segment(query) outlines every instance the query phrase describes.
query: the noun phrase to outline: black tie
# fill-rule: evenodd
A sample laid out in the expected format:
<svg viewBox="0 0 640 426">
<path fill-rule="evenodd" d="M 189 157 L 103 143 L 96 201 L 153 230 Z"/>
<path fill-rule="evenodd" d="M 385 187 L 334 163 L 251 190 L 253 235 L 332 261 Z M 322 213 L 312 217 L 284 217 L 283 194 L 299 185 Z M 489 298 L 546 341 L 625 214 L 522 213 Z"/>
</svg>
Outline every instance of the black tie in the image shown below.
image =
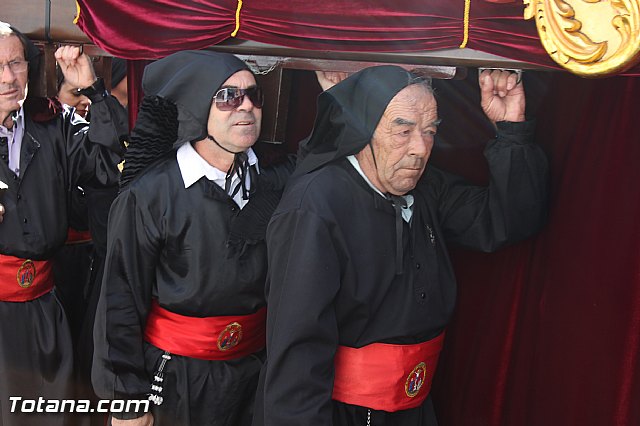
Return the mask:
<svg viewBox="0 0 640 426">
<path fill-rule="evenodd" d="M 403 270 L 403 225 L 402 208 L 407 208 L 407 203 L 404 197 L 390 194 L 387 194 L 387 198 L 390 200 L 395 211 L 396 242 L 396 275 L 402 274 Z"/>
</svg>

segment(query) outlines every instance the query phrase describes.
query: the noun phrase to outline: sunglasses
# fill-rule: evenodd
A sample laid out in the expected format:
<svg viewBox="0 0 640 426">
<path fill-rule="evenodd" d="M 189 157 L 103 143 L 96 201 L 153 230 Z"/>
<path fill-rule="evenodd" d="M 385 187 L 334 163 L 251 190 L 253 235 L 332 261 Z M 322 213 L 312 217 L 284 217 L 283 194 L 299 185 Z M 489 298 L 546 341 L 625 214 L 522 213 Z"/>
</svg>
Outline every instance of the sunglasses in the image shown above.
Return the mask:
<svg viewBox="0 0 640 426">
<path fill-rule="evenodd" d="M 262 108 L 264 100 L 262 88 L 255 86 L 246 89 L 237 88 L 233 87 L 223 88 L 217 91 L 213 98 L 213 102 L 215 103 L 219 111 L 231 111 L 239 107 L 243 102 L 246 95 L 256 108 Z"/>
</svg>

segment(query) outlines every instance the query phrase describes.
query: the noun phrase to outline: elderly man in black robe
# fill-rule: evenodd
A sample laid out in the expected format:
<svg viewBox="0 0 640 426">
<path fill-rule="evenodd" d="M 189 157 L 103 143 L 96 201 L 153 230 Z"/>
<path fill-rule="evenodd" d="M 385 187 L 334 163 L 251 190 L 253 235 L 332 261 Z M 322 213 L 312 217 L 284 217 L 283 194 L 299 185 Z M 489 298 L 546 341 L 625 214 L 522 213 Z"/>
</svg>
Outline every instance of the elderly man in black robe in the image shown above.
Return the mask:
<svg viewBox="0 0 640 426">
<path fill-rule="evenodd" d="M 489 119 L 496 124 L 497 136 L 485 148 L 492 178 L 488 187 L 475 186 L 427 164 L 440 120 L 431 84 L 397 66 L 365 68 L 320 94 L 314 131 L 301 150 L 303 156 L 268 226 L 267 241 L 269 259 L 267 339 L 268 360 L 261 377 L 254 425 L 283 426 L 345 426 L 349 425 L 432 426 L 437 424 L 429 392 L 446 328 L 455 304 L 455 282 L 445 243 L 454 243 L 486 252 L 534 234 L 545 221 L 547 200 L 547 162 L 541 149 L 532 143 L 533 123 L 524 120 L 525 99 L 522 84 L 506 71 L 485 72 L 480 78 L 482 106 Z"/>
<path fill-rule="evenodd" d="M 234 55 L 204 51 L 184 51 L 169 56 L 147 66 L 142 80 L 145 97 L 132 135 L 121 184 L 122 189 L 110 212 L 106 261 L 102 290 L 96 319 L 93 382 L 99 397 L 112 399 L 145 400 L 150 393 L 151 413 L 140 408 L 113 414 L 112 425 L 250 425 L 259 372 L 265 356 L 265 305 L 264 290 L 267 268 L 265 234 L 268 221 L 277 204 L 291 167 L 262 168 L 252 147 L 259 137 L 263 102 L 262 92 L 249 68 Z M 161 143 L 169 143 L 169 151 L 147 167 L 149 151 L 162 152 Z M 129 170 L 142 169 L 134 176 Z"/>
<path fill-rule="evenodd" d="M 78 47 L 64 46 L 56 50 L 55 57 L 68 83 L 92 100 L 96 117 L 90 124 L 61 107 L 55 100 L 27 96 L 28 84 L 38 76 L 40 52 L 24 35 L 8 24 L 0 22 L 0 152 L 0 179 L 9 187 L 0 194 L 0 342 L 0 422 L 3 426 L 16 425 L 63 425 L 64 416 L 43 410 L 55 411 L 55 401 L 70 397 L 71 374 L 73 358 L 69 325 L 53 288 L 52 257 L 65 241 L 68 227 L 69 188 L 78 186 L 99 188 L 117 183 L 119 175 L 118 165 L 125 150 L 121 140 L 127 134 L 126 119 L 116 99 L 107 95 L 101 80 L 97 79 L 89 58 Z M 41 399 L 48 404 L 40 403 L 40 412 L 20 413 L 32 410 L 30 404 Z"/>
</svg>

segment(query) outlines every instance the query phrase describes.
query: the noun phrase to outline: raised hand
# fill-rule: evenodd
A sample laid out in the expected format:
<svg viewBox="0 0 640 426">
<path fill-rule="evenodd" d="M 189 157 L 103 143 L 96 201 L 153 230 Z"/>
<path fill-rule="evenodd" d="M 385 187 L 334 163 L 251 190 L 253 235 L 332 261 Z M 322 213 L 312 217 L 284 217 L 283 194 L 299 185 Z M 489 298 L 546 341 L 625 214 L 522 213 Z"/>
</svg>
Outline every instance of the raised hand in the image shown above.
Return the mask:
<svg viewBox="0 0 640 426">
<path fill-rule="evenodd" d="M 327 90 L 346 78 L 350 75 L 348 72 L 328 71 L 315 71 L 319 83 L 323 90 L 323 91 Z"/>
<path fill-rule="evenodd" d="M 89 87 L 96 81 L 96 76 L 90 58 L 85 54 L 81 52 L 78 46 L 65 45 L 57 49 L 55 53 L 55 58 L 66 80 L 70 85 L 79 89 Z"/>
<path fill-rule="evenodd" d="M 519 122 L 525 120 L 525 95 L 522 82 L 517 82 L 517 74 L 509 71 L 497 70 L 484 70 L 479 76 L 479 82 L 481 93 L 481 106 L 486 115 L 494 124 L 499 121 L 504 121 Z"/>
</svg>

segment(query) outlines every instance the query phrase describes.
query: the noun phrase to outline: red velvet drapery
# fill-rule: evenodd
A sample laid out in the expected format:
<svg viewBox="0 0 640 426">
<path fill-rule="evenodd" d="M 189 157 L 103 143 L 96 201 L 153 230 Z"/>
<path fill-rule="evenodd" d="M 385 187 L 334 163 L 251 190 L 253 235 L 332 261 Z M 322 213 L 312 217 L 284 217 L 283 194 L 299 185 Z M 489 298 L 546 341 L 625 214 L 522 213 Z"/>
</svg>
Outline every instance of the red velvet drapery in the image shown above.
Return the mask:
<svg viewBox="0 0 640 426">
<path fill-rule="evenodd" d="M 491 254 L 452 250 L 459 284 L 459 298 L 455 319 L 450 328 L 433 392 L 442 426 L 634 426 L 640 424 L 640 263 L 640 167 L 640 135 L 634 122 L 640 113 L 636 95 L 640 92 L 640 79 L 621 77 L 592 81 L 558 73 L 545 76 L 545 83 L 528 85 L 529 100 L 537 102 L 538 142 L 545 147 L 552 165 L 552 205 L 547 226 L 538 237 Z M 457 127 L 453 141 L 475 139 L 485 129 L 468 113 L 468 103 L 477 101 L 465 82 L 446 82 L 439 90 L 443 118 L 471 124 Z M 487 171 L 480 153 L 482 146 L 445 142 L 433 160 L 480 183 Z M 447 90 L 450 85 L 458 85 L 460 90 Z"/>
<path fill-rule="evenodd" d="M 240 25 L 236 38 L 291 47 L 315 50 L 353 51 L 418 51 L 459 47 L 464 38 L 464 0 L 430 1 L 400 0 L 327 0 L 316 2 L 300 0 L 245 1 L 240 11 Z M 156 59 L 181 49 L 200 49 L 218 43 L 230 37 L 236 26 L 237 1 L 233 0 L 165 0 L 161 2 L 133 2 L 126 0 L 77 0 L 80 6 L 79 27 L 98 45 L 113 55 L 129 59 Z M 523 21 L 523 5 L 520 1 L 507 4 L 497 4 L 484 0 L 470 0 L 468 47 L 495 54 L 547 66 L 555 66 L 540 45 L 534 21 Z"/>
<path fill-rule="evenodd" d="M 420 1 L 412 0 L 327 0 L 319 1 L 295 0 L 244 1 L 238 13 L 237 7 L 241 0 L 167 0 L 152 2 L 134 2 L 127 0 L 78 0 L 80 10 L 78 25 L 95 43 L 114 56 L 130 59 L 157 59 L 179 50 L 205 48 L 232 37 L 283 46 L 313 50 L 376 52 L 405 52 L 457 48 L 466 40 L 466 47 L 477 50 L 542 66 L 558 68 L 541 46 L 534 21 L 523 19 L 524 3 L 519 0 L 468 0 L 468 36 L 465 40 L 465 0 Z M 626 74 L 640 75 L 640 66 L 636 66 Z"/>
</svg>

